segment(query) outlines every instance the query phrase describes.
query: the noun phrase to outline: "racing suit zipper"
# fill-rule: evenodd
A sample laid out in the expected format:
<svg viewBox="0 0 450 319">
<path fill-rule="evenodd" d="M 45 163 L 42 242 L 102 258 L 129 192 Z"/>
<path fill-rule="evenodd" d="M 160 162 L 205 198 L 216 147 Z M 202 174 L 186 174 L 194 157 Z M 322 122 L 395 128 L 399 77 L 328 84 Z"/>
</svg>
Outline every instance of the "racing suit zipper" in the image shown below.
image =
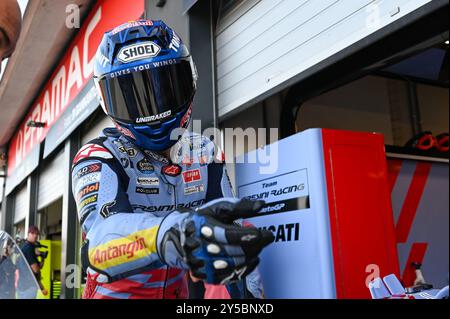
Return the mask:
<svg viewBox="0 0 450 319">
<path fill-rule="evenodd" d="M 166 266 L 166 271 L 164 284 L 163 289 L 163 295 L 162 299 L 165 299 L 166 288 L 167 284 L 169 270 L 169 266 Z M 172 187 L 173 188 L 174 204 L 174 208 L 176 211 L 177 207 L 177 204 L 176 189 L 175 185 L 173 185 L 169 183 Z"/>
</svg>

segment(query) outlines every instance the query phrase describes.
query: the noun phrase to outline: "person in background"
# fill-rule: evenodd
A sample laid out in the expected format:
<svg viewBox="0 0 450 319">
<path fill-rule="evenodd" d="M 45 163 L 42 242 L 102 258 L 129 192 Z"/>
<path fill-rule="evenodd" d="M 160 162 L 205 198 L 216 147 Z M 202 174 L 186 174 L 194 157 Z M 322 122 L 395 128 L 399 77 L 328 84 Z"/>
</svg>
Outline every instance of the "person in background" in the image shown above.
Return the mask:
<svg viewBox="0 0 450 319">
<path fill-rule="evenodd" d="M 19 37 L 21 28 L 21 13 L 20 8 L 16 0 L 1 0 L 0 3 L 0 62 L 9 57 L 13 52 L 16 46 L 17 41 Z M 1 62 L 0 64 L 0 73 L 1 71 Z"/>
<path fill-rule="evenodd" d="M 24 256 L 31 268 L 36 278 L 41 290 L 43 295 L 47 295 L 48 291 L 44 288 L 41 282 L 41 272 L 44 262 L 43 258 L 41 262 L 37 259 L 40 254 L 37 244 L 38 238 L 40 234 L 38 227 L 33 225 L 29 227 L 28 233 L 27 237 L 22 246 L 21 249 Z M 34 287 L 21 287 L 19 295 L 20 299 L 34 299 L 37 292 Z"/>
</svg>

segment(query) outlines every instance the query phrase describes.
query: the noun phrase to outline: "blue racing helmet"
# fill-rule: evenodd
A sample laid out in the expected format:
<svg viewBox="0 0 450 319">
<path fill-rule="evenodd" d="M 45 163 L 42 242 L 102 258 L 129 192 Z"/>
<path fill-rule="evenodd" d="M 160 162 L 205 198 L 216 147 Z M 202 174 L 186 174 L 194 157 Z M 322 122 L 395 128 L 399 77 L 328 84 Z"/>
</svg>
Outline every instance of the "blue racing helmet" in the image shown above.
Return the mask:
<svg viewBox="0 0 450 319">
<path fill-rule="evenodd" d="M 111 118 L 118 129 L 137 146 L 148 150 L 161 151 L 169 148 L 177 142 L 177 138 L 171 138 L 172 131 L 178 128 L 187 128 L 190 122 L 192 103 L 196 89 L 197 74 L 195 66 L 187 48 L 175 32 L 162 21 L 138 20 L 123 24 L 105 33 L 97 51 L 94 66 L 94 81 L 99 93 L 101 105 L 106 114 Z"/>
</svg>

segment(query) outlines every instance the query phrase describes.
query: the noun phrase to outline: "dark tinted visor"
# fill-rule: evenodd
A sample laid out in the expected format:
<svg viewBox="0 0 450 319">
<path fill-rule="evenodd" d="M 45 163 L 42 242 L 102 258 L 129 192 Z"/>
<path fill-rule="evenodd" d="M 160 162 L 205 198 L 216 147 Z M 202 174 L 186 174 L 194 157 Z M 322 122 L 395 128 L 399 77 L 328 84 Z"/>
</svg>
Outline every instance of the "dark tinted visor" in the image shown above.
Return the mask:
<svg viewBox="0 0 450 319">
<path fill-rule="evenodd" d="M 143 124 L 151 123 L 165 119 L 173 115 L 183 108 L 192 99 L 195 89 L 194 77 L 190 57 L 172 64 L 168 64 L 164 66 L 154 67 L 156 63 L 140 66 L 139 70 L 134 72 L 134 68 L 112 73 L 103 78 L 98 81 L 99 87 L 102 93 L 106 109 L 109 115 L 118 120 L 126 123 Z"/>
</svg>

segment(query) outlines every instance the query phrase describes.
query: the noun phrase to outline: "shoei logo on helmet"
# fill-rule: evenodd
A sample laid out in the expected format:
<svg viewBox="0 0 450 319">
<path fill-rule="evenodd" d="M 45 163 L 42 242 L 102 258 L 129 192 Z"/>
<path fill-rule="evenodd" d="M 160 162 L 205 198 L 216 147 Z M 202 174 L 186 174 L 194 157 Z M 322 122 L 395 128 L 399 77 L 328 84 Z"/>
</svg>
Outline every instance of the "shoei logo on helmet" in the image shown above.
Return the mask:
<svg viewBox="0 0 450 319">
<path fill-rule="evenodd" d="M 134 44 L 121 48 L 118 54 L 118 60 L 124 63 L 126 63 L 146 58 L 157 56 L 161 49 L 158 45 L 151 41 L 142 42 Z"/>
</svg>

